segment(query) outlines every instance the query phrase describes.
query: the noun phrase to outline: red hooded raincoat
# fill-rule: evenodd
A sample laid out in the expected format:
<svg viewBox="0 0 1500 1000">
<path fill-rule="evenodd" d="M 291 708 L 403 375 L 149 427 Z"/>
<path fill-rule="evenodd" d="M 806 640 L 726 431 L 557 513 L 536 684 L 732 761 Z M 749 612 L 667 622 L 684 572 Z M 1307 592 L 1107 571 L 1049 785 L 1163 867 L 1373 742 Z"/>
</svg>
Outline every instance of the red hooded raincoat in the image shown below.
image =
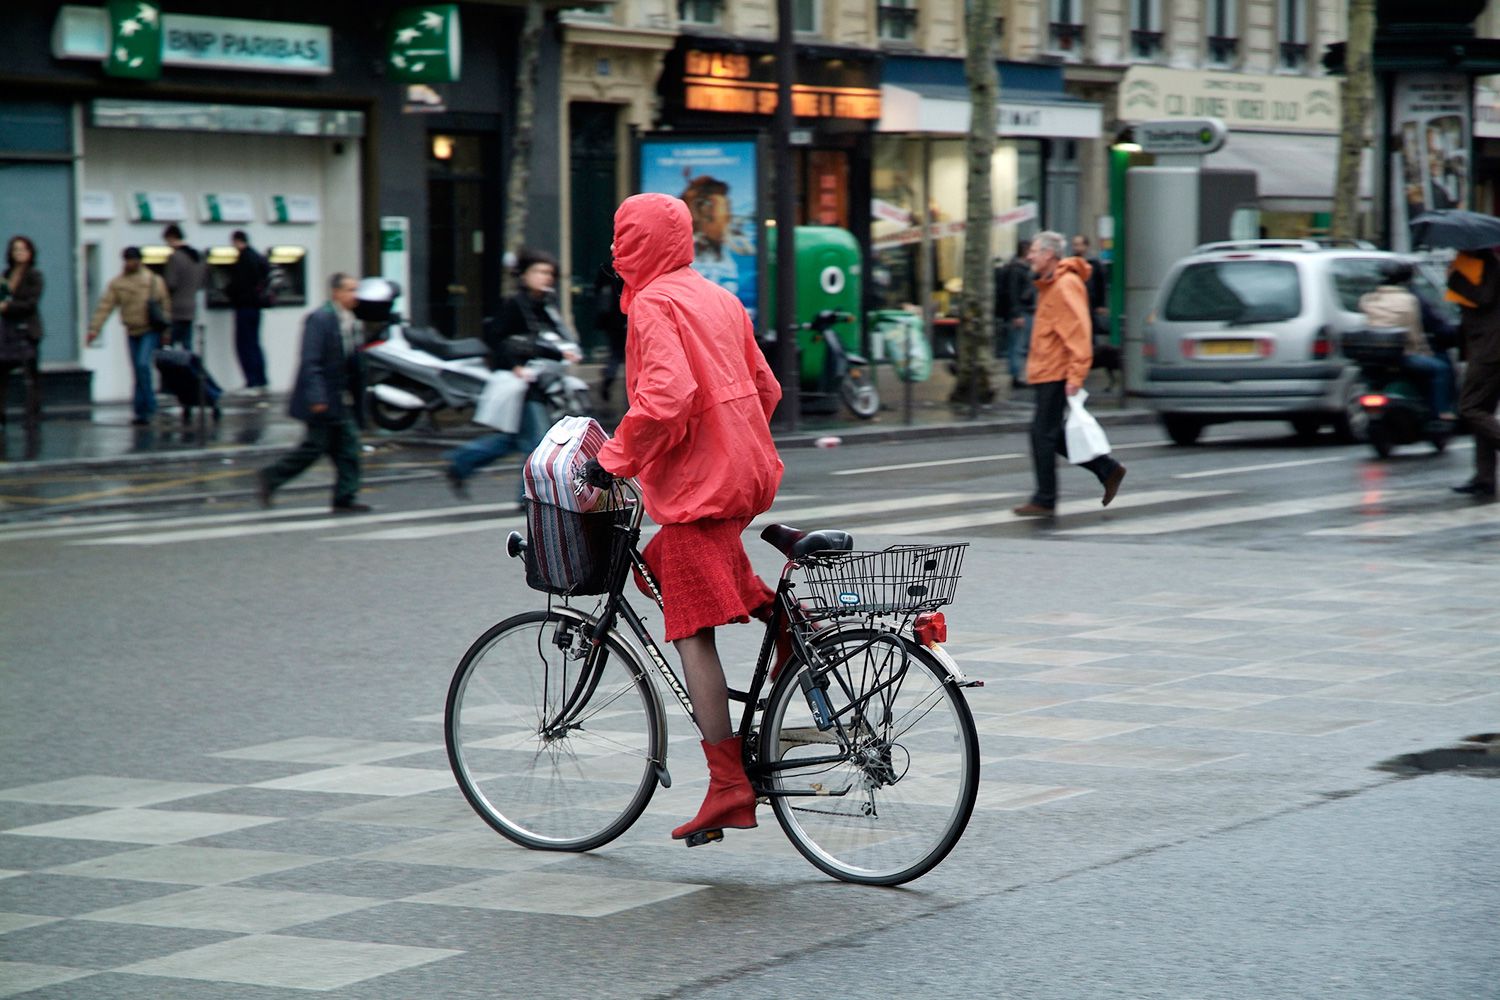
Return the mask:
<svg viewBox="0 0 1500 1000">
<path fill-rule="evenodd" d="M 771 592 L 754 574 L 739 536 L 752 518 L 771 507 L 784 470 L 769 432 L 769 418 L 782 393 L 756 342 L 749 317 L 736 297 L 692 270 L 693 237 L 690 213 L 681 198 L 645 193 L 626 199 L 615 215 L 614 263 L 625 284 L 620 306 L 627 315 L 626 384 L 629 406 L 614 435 L 597 456 L 601 466 L 617 475 L 637 477 L 643 489 L 647 512 L 662 528 L 643 554 L 661 582 L 665 606 L 665 637 L 672 641 L 730 621 L 744 621 L 771 600 Z"/>
</svg>

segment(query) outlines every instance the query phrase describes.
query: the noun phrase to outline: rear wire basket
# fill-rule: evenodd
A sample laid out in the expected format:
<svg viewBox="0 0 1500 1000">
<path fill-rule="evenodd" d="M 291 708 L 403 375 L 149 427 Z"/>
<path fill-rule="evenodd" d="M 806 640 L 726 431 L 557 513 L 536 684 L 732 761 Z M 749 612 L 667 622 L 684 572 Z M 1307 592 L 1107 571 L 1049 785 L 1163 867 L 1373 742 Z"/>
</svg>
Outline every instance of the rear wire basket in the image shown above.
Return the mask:
<svg viewBox="0 0 1500 1000">
<path fill-rule="evenodd" d="M 967 542 L 940 546 L 899 545 L 878 551 L 827 551 L 800 558 L 808 597 L 802 600 L 805 611 L 813 618 L 848 616 L 905 616 L 936 609 L 953 601 Z"/>
</svg>

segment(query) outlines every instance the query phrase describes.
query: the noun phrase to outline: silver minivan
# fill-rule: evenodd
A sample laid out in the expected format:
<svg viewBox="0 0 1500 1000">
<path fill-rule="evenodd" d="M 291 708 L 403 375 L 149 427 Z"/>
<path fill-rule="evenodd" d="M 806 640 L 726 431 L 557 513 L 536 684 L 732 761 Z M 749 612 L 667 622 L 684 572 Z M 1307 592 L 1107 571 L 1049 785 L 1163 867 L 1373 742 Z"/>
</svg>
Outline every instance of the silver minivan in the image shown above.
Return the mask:
<svg viewBox="0 0 1500 1000">
<path fill-rule="evenodd" d="M 1357 305 L 1360 297 L 1380 284 L 1385 265 L 1400 256 L 1357 243 L 1334 244 L 1308 240 L 1254 240 L 1207 244 L 1173 265 L 1158 293 L 1144 331 L 1144 397 L 1176 444 L 1192 444 L 1207 424 L 1243 420 L 1289 420 L 1300 437 L 1309 438 L 1329 424 L 1343 440 L 1363 440 L 1367 426 L 1356 368 L 1339 354 L 1342 333 L 1366 325 Z M 1431 271 L 1419 271 L 1416 292 L 1430 301 L 1441 301 L 1441 291 L 1432 286 Z"/>
</svg>

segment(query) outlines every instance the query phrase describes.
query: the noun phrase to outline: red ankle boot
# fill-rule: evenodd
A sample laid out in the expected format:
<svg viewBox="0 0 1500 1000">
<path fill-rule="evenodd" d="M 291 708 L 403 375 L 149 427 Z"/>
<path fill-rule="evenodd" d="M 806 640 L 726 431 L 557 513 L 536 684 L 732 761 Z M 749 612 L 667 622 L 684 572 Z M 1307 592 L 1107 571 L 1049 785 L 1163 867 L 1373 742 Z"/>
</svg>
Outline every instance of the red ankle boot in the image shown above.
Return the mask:
<svg viewBox="0 0 1500 1000">
<path fill-rule="evenodd" d="M 731 737 L 712 745 L 705 741 L 701 743 L 709 767 L 710 779 L 707 795 L 697 815 L 691 820 L 673 831 L 672 838 L 682 840 L 704 831 L 728 828 L 745 829 L 757 827 L 755 815 L 756 797 L 743 769 L 740 737 Z"/>
</svg>

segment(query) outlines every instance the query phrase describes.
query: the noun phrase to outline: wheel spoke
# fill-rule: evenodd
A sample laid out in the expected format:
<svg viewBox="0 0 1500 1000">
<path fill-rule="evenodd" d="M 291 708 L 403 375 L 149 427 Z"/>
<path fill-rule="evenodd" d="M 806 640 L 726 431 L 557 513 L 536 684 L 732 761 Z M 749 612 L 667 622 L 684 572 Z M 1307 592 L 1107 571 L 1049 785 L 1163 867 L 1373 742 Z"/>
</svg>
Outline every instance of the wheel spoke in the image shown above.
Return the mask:
<svg viewBox="0 0 1500 1000">
<path fill-rule="evenodd" d="M 595 678 L 588 677 L 571 641 L 558 646 L 559 629 L 580 629 L 579 619 L 535 611 L 506 621 L 481 637 L 459 665 L 449 696 L 446 729 L 450 762 L 462 790 L 481 817 L 502 834 L 528 847 L 583 851 L 607 842 L 629 827 L 648 803 L 656 783 L 653 761 L 659 759 L 657 710 L 642 669 L 618 640 L 611 637 Z"/>
</svg>

